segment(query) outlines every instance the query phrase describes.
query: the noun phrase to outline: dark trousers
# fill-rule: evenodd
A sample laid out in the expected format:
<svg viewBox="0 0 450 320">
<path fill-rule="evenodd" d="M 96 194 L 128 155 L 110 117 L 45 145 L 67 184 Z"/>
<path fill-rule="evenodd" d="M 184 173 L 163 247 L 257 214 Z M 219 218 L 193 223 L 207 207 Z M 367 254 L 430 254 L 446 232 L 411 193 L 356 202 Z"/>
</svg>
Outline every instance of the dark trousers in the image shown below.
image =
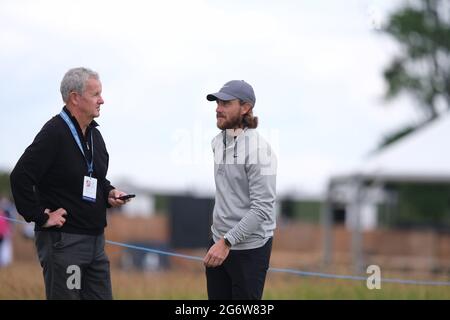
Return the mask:
<svg viewBox="0 0 450 320">
<path fill-rule="evenodd" d="M 111 286 L 109 261 L 105 253 L 104 248 L 105 243 L 104 234 L 97 236 L 48 231 L 37 231 L 35 234 L 35 242 L 40 263 L 43 269 L 46 294 L 47 299 L 52 300 L 56 299 L 71 300 L 83 300 L 112 299 L 112 290 Z"/>
<path fill-rule="evenodd" d="M 206 267 L 207 292 L 209 300 L 229 300 L 233 299 L 242 300 L 260 300 L 262 297 L 267 270 L 268 269 L 272 246 L 272 238 L 270 238 L 265 245 L 259 248 L 246 250 L 231 250 L 228 256 L 221 266 L 213 268 Z"/>
</svg>

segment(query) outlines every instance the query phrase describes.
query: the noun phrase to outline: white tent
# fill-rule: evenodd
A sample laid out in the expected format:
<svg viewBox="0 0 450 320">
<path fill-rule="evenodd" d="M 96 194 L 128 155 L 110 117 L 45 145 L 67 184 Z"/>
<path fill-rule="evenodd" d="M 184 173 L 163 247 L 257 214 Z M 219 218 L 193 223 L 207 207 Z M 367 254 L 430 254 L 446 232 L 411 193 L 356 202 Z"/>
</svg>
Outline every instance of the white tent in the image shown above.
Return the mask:
<svg viewBox="0 0 450 320">
<path fill-rule="evenodd" d="M 450 115 L 446 115 L 441 118 L 434 121 L 426 125 L 412 133 L 403 139 L 387 147 L 380 152 L 365 160 L 350 173 L 347 177 L 356 175 L 371 176 L 380 176 L 388 179 L 423 180 L 439 180 L 450 181 L 450 150 L 447 140 L 450 136 Z M 339 175 L 331 179 L 340 179 L 344 177 Z"/>
</svg>

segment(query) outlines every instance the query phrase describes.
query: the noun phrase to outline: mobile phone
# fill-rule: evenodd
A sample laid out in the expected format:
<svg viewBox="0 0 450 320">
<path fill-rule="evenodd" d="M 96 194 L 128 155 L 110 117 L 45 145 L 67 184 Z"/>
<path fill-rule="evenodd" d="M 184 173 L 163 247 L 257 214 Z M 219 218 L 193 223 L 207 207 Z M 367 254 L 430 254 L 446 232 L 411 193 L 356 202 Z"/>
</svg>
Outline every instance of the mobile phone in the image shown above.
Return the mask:
<svg viewBox="0 0 450 320">
<path fill-rule="evenodd" d="M 137 195 L 134 194 L 126 194 L 128 195 L 124 195 L 119 197 L 114 198 L 117 200 L 117 199 L 122 200 L 124 201 L 128 199 L 133 198 Z"/>
</svg>

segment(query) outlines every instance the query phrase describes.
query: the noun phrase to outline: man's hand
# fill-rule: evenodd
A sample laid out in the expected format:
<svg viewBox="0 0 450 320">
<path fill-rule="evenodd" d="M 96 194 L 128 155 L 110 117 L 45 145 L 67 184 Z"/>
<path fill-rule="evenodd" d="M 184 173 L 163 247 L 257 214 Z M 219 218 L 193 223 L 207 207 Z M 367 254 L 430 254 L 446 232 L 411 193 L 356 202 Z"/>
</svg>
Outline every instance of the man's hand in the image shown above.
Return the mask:
<svg viewBox="0 0 450 320">
<path fill-rule="evenodd" d="M 229 253 L 230 249 L 225 243 L 224 239 L 222 238 L 210 248 L 203 261 L 204 261 L 204 265 L 207 267 L 215 267 L 220 266 L 227 257 Z"/>
<path fill-rule="evenodd" d="M 48 216 L 49 214 L 49 219 L 47 221 L 42 227 L 47 228 L 55 226 L 59 228 L 63 226 L 66 220 L 63 216 L 67 216 L 67 213 L 65 209 L 61 208 L 60 208 L 55 211 L 51 212 L 50 209 L 45 209 L 44 213 L 45 212 Z"/>
<path fill-rule="evenodd" d="M 118 207 L 124 205 L 125 203 L 130 201 L 130 199 L 123 201 L 125 200 L 116 199 L 116 198 L 121 196 L 126 195 L 126 193 L 118 190 L 116 189 L 114 189 L 110 191 L 108 197 L 108 203 L 113 207 Z"/>
</svg>

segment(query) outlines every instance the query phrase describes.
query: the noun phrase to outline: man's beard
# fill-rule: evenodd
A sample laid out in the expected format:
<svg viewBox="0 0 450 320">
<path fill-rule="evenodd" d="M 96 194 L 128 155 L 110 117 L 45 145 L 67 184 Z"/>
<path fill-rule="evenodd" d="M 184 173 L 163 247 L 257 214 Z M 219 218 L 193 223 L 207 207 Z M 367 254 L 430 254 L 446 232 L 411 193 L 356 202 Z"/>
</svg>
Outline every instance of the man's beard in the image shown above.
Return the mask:
<svg viewBox="0 0 450 320">
<path fill-rule="evenodd" d="M 222 123 L 221 124 L 217 123 L 217 127 L 222 130 L 237 128 L 241 127 L 242 122 L 243 118 L 240 114 L 237 115 L 229 119 Z"/>
</svg>

